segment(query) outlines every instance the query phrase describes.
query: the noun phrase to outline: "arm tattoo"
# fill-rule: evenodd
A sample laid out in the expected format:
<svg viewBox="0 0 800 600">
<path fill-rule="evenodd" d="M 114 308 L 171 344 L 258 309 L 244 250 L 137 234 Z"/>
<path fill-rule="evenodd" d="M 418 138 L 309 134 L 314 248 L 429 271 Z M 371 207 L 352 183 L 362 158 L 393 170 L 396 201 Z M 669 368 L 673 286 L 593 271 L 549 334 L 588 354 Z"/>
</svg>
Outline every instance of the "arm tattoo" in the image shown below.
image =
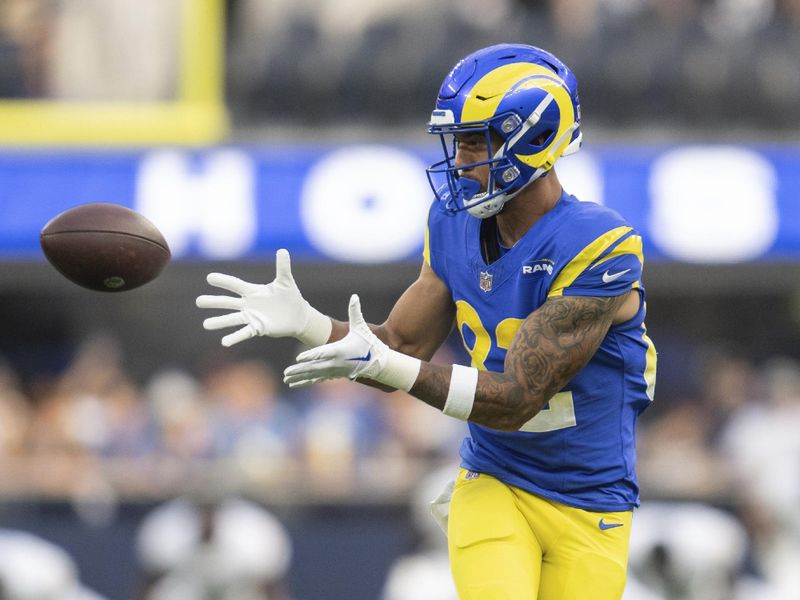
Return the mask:
<svg viewBox="0 0 800 600">
<path fill-rule="evenodd" d="M 607 334 L 616 312 L 628 296 L 624 294 L 616 297 L 556 297 L 547 301 L 524 321 L 514 338 L 506 356 L 503 373 L 485 371 L 480 373 L 475 401 L 470 420 L 496 429 L 512 431 L 516 430 L 540 411 L 554 394 L 561 390 L 590 360 Z M 442 409 L 448 393 L 451 368 L 424 363 L 411 393 L 434 407 Z"/>
</svg>

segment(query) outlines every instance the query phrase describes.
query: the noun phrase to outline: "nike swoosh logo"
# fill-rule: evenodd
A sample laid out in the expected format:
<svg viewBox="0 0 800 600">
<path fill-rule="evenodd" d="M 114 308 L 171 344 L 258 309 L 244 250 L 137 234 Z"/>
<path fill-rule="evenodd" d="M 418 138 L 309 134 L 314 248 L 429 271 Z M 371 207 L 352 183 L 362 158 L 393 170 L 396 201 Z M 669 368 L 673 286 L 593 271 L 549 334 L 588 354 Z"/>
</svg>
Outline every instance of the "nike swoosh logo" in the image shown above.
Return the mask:
<svg viewBox="0 0 800 600">
<path fill-rule="evenodd" d="M 602 517 L 599 521 L 598 525 L 600 529 L 601 530 L 605 530 L 612 529 L 617 527 L 621 527 L 625 524 L 621 523 L 605 523 L 603 518 Z"/>
<path fill-rule="evenodd" d="M 355 357 L 346 359 L 346 360 L 353 361 L 369 361 L 371 357 L 371 351 L 368 351 L 367 354 L 361 357 Z"/>
<path fill-rule="evenodd" d="M 611 274 L 607 270 L 602 276 L 602 281 L 605 283 L 609 283 L 614 281 L 631 270 L 632 269 L 627 269 L 617 273 Z"/>
</svg>

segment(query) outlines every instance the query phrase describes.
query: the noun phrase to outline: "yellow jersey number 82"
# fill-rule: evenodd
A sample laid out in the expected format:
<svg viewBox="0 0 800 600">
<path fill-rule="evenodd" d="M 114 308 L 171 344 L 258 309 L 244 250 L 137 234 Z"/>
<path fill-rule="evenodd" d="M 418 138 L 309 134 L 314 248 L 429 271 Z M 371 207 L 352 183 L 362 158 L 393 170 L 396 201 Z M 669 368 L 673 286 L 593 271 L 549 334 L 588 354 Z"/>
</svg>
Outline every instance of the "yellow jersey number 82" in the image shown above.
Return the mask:
<svg viewBox="0 0 800 600">
<path fill-rule="evenodd" d="M 474 344 L 470 347 L 464 339 L 464 345 L 471 357 L 471 366 L 481 370 L 486 370 L 485 363 L 494 342 L 498 348 L 506 350 L 510 347 L 511 342 L 524 320 L 516 318 L 506 318 L 496 326 L 494 340 L 484 326 L 476 310 L 466 301 L 460 300 L 456 302 L 457 311 L 456 318 L 459 332 L 463 332 L 464 325 L 472 332 L 475 338 Z M 572 392 L 567 391 L 558 393 L 552 397 L 547 406 L 521 427 L 519 431 L 532 432 L 548 432 L 575 426 L 576 420 Z"/>
</svg>

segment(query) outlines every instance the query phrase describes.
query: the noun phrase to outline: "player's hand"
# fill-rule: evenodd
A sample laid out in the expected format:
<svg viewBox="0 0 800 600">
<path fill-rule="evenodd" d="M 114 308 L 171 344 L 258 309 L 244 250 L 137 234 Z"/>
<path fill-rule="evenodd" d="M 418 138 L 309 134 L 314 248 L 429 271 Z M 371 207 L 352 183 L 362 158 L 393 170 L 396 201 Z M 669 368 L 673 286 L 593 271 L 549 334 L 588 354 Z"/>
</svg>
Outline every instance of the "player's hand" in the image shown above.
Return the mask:
<svg viewBox="0 0 800 600">
<path fill-rule="evenodd" d="M 292 276 L 289 253 L 284 248 L 276 252 L 276 277 L 270 284 L 249 283 L 232 276 L 219 273 L 210 273 L 206 278 L 210 285 L 232 292 L 240 297 L 201 295 L 196 300 L 196 305 L 201 308 L 230 310 L 234 312 L 205 319 L 202 326 L 209 331 L 231 327 L 244 326 L 236 331 L 223 337 L 221 341 L 222 345 L 228 347 L 257 335 L 276 337 L 294 337 L 308 346 L 314 347 L 324 343 L 329 339 L 332 327 L 331 319 L 313 308 L 302 296 Z"/>
<path fill-rule="evenodd" d="M 354 379 L 361 377 L 376 380 L 386 365 L 390 350 L 371 330 L 362 316 L 359 297 L 353 294 L 349 303 L 349 332 L 342 340 L 305 351 L 296 357 L 296 364 L 287 367 L 284 372 L 284 382 L 291 387 L 303 387 L 326 379 L 345 378 Z"/>
</svg>

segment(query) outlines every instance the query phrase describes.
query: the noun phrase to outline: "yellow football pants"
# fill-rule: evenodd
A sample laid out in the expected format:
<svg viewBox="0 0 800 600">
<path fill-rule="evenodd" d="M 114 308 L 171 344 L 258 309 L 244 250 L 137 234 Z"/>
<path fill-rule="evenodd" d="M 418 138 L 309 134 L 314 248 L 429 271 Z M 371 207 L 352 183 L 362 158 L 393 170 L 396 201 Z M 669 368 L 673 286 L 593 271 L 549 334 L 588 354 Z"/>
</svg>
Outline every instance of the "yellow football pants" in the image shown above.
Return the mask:
<svg viewBox="0 0 800 600">
<path fill-rule="evenodd" d="M 488 475 L 470 473 L 461 469 L 455 484 L 448 521 L 448 539 L 451 567 L 460 600 L 620 600 L 625 584 L 631 520 L 632 512 L 593 512 L 566 506 L 507 485 Z"/>
</svg>

